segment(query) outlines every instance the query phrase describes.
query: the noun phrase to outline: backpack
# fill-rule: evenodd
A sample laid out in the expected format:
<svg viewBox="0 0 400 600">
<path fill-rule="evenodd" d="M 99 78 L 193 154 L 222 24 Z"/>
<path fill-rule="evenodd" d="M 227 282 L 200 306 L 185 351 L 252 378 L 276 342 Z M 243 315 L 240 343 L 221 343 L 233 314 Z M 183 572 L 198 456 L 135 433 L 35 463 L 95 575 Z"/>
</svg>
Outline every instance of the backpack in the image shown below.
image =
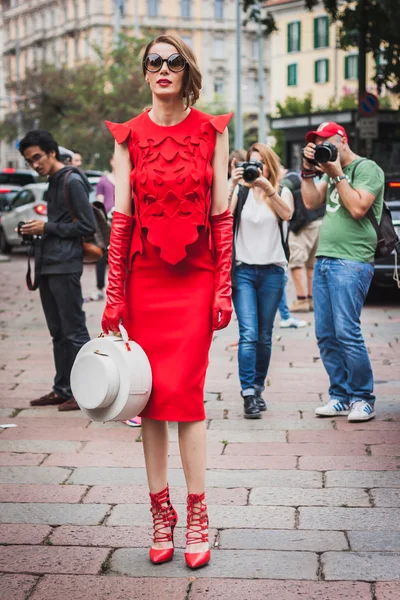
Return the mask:
<svg viewBox="0 0 400 600">
<path fill-rule="evenodd" d="M 83 262 L 87 264 L 94 263 L 101 259 L 109 245 L 111 228 L 107 220 L 107 216 L 103 204 L 96 201 L 91 206 L 95 220 L 96 228 L 93 234 L 82 239 L 83 257 Z M 73 221 L 76 221 L 76 216 L 69 201 L 67 189 L 67 181 L 70 174 L 77 171 L 72 170 L 65 174 L 63 185 L 64 195 L 64 199 Z"/>
<path fill-rule="evenodd" d="M 281 185 L 284 186 L 286 185 L 292 194 L 294 202 L 294 211 L 291 219 L 288 224 L 290 232 L 297 233 L 305 226 L 309 223 L 323 217 L 325 213 L 326 207 L 324 206 L 314 210 L 310 210 L 305 207 L 302 196 L 301 187 L 301 179 L 299 175 L 296 171 L 289 171 L 282 180 Z"/>
<path fill-rule="evenodd" d="M 232 268 L 231 275 L 232 283 L 232 287 L 235 287 L 236 283 L 236 278 L 235 274 L 236 270 L 235 251 L 235 242 L 239 227 L 241 218 L 241 215 L 249 193 L 250 188 L 239 184 L 238 197 L 237 203 L 234 215 L 233 234 Z M 290 255 L 290 251 L 288 241 L 288 227 L 284 228 L 284 223 L 282 219 L 278 217 L 278 222 L 282 244 L 287 261 L 289 261 Z"/>
</svg>

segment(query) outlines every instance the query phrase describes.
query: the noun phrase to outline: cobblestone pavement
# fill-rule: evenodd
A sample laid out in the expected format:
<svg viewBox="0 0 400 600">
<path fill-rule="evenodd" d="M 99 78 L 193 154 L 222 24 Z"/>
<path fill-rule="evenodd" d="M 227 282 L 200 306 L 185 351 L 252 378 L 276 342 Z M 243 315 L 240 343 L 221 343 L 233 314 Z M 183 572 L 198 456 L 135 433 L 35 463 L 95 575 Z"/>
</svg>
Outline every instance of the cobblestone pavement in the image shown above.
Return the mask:
<svg viewBox="0 0 400 600">
<path fill-rule="evenodd" d="M 56 408 L 31 409 L 28 401 L 50 390 L 53 374 L 52 349 L 37 293 L 28 292 L 24 286 L 25 256 L 13 255 L 11 262 L 1 264 L 0 423 L 15 423 L 18 427 L 0 431 L 0 600 L 126 600 L 135 599 L 214 600 L 400 600 L 400 303 L 370 304 L 363 313 L 364 330 L 375 373 L 379 416 L 369 423 L 350 424 L 344 419 L 315 419 L 312 409 L 327 400 L 327 382 L 311 326 L 301 330 L 275 330 L 273 359 L 266 392 L 268 411 L 260 421 L 243 421 L 238 382 L 236 354 L 226 348 L 237 336 L 236 323 L 214 337 L 207 383 L 206 401 L 209 445 L 208 496 L 213 549 L 211 565 L 195 573 L 185 567 L 183 558 L 184 530 L 178 527 L 178 549 L 172 563 L 153 567 L 147 557 L 151 524 L 139 431 L 119 423 L 93 424 L 79 412 L 59 413 Z M 177 442 L 177 429 L 171 428 L 170 483 L 182 526 L 185 522 L 185 492 Z M 102 302 L 85 304 L 91 335 L 98 334 Z M 94 272 L 91 266 L 84 271 L 84 294 L 93 292 Z"/>
</svg>

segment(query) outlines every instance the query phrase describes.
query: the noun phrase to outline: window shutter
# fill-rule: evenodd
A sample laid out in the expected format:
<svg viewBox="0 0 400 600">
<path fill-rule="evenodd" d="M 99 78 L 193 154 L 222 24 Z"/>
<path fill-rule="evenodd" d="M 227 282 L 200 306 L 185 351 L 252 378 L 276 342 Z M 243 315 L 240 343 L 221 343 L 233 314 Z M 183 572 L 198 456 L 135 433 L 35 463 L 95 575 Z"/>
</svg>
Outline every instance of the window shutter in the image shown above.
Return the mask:
<svg viewBox="0 0 400 600">
<path fill-rule="evenodd" d="M 297 50 L 300 51 L 301 51 L 301 23 L 299 20 L 298 25 L 298 46 Z"/>
<path fill-rule="evenodd" d="M 294 72 L 293 77 L 294 81 L 293 85 L 296 86 L 297 86 L 297 64 L 293 65 L 293 70 Z"/>
<path fill-rule="evenodd" d="M 318 19 L 316 18 L 314 18 L 314 48 L 318 48 Z"/>
<path fill-rule="evenodd" d="M 326 69 L 326 82 L 330 81 L 329 80 L 329 60 L 327 59 L 325 59 Z"/>
<path fill-rule="evenodd" d="M 323 17 L 325 25 L 325 44 L 324 42 L 325 47 L 329 47 L 329 17 L 327 16 L 325 17 Z"/>
<path fill-rule="evenodd" d="M 318 83 L 318 61 L 315 61 L 314 66 L 314 79 L 315 83 Z"/>
<path fill-rule="evenodd" d="M 290 38 L 291 30 L 291 25 L 290 22 L 287 26 L 287 52 L 290 53 L 291 51 L 291 36 Z"/>
<path fill-rule="evenodd" d="M 344 63 L 345 69 L 345 79 L 349 79 L 349 57 L 345 57 L 345 65 Z"/>
</svg>

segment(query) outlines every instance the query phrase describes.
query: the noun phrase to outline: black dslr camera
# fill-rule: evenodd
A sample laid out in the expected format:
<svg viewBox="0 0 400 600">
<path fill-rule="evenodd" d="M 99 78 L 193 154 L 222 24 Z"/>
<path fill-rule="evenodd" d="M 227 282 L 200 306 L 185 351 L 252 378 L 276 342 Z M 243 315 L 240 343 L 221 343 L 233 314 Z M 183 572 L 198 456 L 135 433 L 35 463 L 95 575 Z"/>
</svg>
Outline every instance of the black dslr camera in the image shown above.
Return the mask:
<svg viewBox="0 0 400 600">
<path fill-rule="evenodd" d="M 21 228 L 27 223 L 23 221 L 19 221 L 17 225 L 17 231 L 18 235 L 22 237 L 23 244 L 24 243 L 32 243 L 34 239 L 34 236 L 32 235 L 23 235 L 21 231 Z"/>
<path fill-rule="evenodd" d="M 327 141 L 316 145 L 315 150 L 315 154 L 314 159 L 310 159 L 304 156 L 304 148 L 303 151 L 303 157 L 310 163 L 315 165 L 322 164 L 328 162 L 333 162 L 337 159 L 338 155 L 338 150 L 336 146 L 330 142 Z"/>
<path fill-rule="evenodd" d="M 251 183 L 255 181 L 260 175 L 259 170 L 263 171 L 263 164 L 259 161 L 251 160 L 249 161 L 237 163 L 236 168 L 244 168 L 243 178 L 247 183 Z"/>
</svg>

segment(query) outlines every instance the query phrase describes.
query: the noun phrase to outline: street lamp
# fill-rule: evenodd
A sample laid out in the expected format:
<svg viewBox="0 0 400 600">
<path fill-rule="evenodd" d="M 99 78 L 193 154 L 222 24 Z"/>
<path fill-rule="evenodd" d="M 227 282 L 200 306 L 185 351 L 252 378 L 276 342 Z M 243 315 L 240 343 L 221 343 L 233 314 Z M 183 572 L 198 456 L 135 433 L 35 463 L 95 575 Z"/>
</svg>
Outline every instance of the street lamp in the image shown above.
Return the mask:
<svg viewBox="0 0 400 600">
<path fill-rule="evenodd" d="M 243 148 L 243 129 L 242 116 L 241 93 L 241 30 L 242 26 L 241 19 L 241 0 L 236 0 L 236 101 L 235 124 L 235 149 L 239 149 Z"/>
</svg>

